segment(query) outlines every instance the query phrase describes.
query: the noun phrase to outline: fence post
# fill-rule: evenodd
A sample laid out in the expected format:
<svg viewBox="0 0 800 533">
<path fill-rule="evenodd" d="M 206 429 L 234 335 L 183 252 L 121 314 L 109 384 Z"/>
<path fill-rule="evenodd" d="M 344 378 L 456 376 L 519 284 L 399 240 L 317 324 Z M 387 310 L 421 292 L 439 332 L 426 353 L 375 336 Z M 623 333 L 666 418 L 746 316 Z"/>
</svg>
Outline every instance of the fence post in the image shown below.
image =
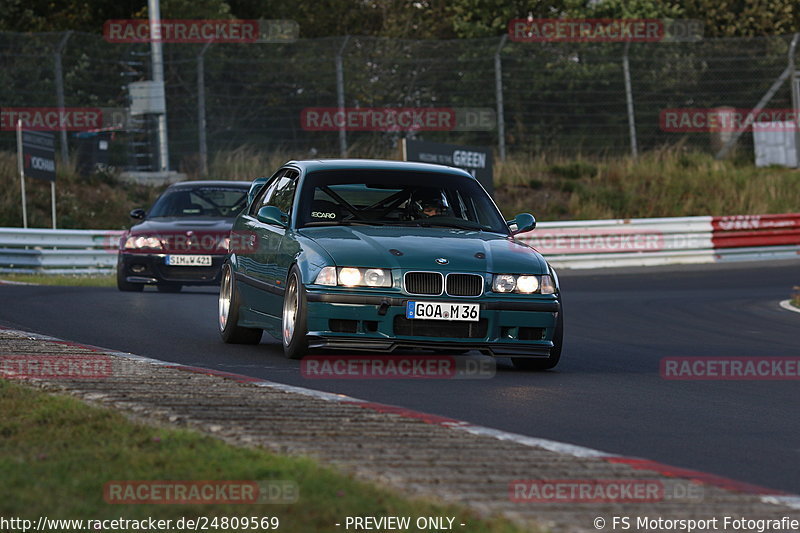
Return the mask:
<svg viewBox="0 0 800 533">
<path fill-rule="evenodd" d="M 197 57 L 197 90 L 198 106 L 197 110 L 198 114 L 198 136 L 200 164 L 200 171 L 202 176 L 206 176 L 208 172 L 208 159 L 206 129 L 206 104 L 204 74 L 204 56 L 209 47 L 212 43 L 210 41 L 205 43 Z"/>
<path fill-rule="evenodd" d="M 795 33 L 791 42 L 789 49 L 787 61 L 787 66 L 778 78 L 773 83 L 769 90 L 763 95 L 761 99 L 748 115 L 745 121 L 734 133 L 731 138 L 719 151 L 715 156 L 716 159 L 722 159 L 726 157 L 738 140 L 750 127 L 754 121 L 755 116 L 759 114 L 785 81 L 792 73 L 794 69 L 794 57 L 800 33 Z"/>
<path fill-rule="evenodd" d="M 152 66 L 152 81 L 163 86 L 164 82 L 162 40 L 160 10 L 160 4 L 159 0 L 148 0 L 148 13 L 150 33 L 151 60 Z M 166 97 L 165 95 L 164 112 L 157 115 L 158 159 L 158 171 L 169 171 L 169 154 L 167 124 L 166 105 Z"/>
<path fill-rule="evenodd" d="M 67 43 L 73 32 L 70 30 L 65 33 L 60 42 L 54 54 L 55 83 L 57 102 L 58 109 L 64 110 L 65 104 L 62 58 L 63 51 Z M 69 161 L 69 153 L 67 132 L 63 127 L 60 131 L 60 138 L 62 162 L 63 166 L 67 168 Z"/>
<path fill-rule="evenodd" d="M 790 48 L 788 61 L 791 71 L 790 80 L 791 86 L 792 108 L 794 119 L 794 139 L 796 159 L 796 166 L 800 167 L 800 116 L 797 115 L 800 110 L 800 77 L 796 68 L 795 60 L 794 47 Z M 797 39 L 797 33 L 794 38 Z"/>
<path fill-rule="evenodd" d="M 346 46 L 350 38 L 349 34 L 345 38 L 335 57 L 336 73 L 337 103 L 338 111 L 343 117 L 345 104 L 343 62 L 342 57 Z M 340 157 L 345 158 L 347 154 L 347 141 L 346 136 L 345 121 L 343 120 L 339 128 L 339 143 Z"/>
<path fill-rule="evenodd" d="M 634 159 L 638 158 L 638 150 L 633 99 L 629 61 L 629 53 L 630 41 L 626 41 L 624 50 L 623 61 L 623 67 L 625 86 L 628 121 L 630 141 L 631 154 Z"/>
<path fill-rule="evenodd" d="M 498 148 L 501 161 L 505 161 L 506 155 L 504 112 L 503 91 L 502 74 L 501 51 L 507 41 L 508 35 L 506 32 L 501 38 L 494 55 L 495 84 L 496 92 L 497 123 L 498 133 Z"/>
</svg>

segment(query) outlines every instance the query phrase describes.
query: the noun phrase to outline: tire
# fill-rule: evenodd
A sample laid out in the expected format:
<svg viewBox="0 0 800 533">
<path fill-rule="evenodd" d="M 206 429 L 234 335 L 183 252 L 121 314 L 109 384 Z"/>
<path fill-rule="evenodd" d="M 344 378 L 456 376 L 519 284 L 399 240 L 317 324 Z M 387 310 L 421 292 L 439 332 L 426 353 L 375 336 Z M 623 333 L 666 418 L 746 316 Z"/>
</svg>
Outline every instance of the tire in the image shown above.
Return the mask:
<svg viewBox="0 0 800 533">
<path fill-rule="evenodd" d="M 553 340 L 554 346 L 551 350 L 550 355 L 545 359 L 517 358 L 512 358 L 512 362 L 515 368 L 521 370 L 529 370 L 533 371 L 548 370 L 553 368 L 559 363 L 562 351 L 563 343 L 563 304 L 561 310 L 559 311 Z"/>
<path fill-rule="evenodd" d="M 234 344 L 259 344 L 264 331 L 259 328 L 246 328 L 238 325 L 239 316 L 240 298 L 231 266 L 227 262 L 222 269 L 220 291 L 218 302 L 218 325 L 221 338 L 225 343 Z"/>
<path fill-rule="evenodd" d="M 293 265 L 287 278 L 282 317 L 282 338 L 285 356 L 289 359 L 301 359 L 308 351 L 307 326 L 307 305 L 305 291 L 300 276 L 299 269 Z"/>
<path fill-rule="evenodd" d="M 159 284 L 155 286 L 159 292 L 166 293 L 179 293 L 182 289 L 182 285 L 178 284 Z"/>
<path fill-rule="evenodd" d="M 116 274 L 117 286 L 118 290 L 124 292 L 142 292 L 145 284 L 136 283 L 132 283 L 128 282 L 125 278 L 124 269 L 123 265 L 118 265 Z"/>
</svg>

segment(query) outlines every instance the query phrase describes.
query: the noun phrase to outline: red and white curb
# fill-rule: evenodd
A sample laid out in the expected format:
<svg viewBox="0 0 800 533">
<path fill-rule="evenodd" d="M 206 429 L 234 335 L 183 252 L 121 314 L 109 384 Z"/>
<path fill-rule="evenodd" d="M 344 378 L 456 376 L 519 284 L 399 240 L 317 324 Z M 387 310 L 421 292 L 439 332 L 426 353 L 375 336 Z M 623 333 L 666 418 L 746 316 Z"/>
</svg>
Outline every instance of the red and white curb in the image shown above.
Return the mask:
<svg viewBox="0 0 800 533">
<path fill-rule="evenodd" d="M 253 385 L 338 403 L 348 404 L 377 412 L 394 414 L 404 418 L 420 420 L 426 423 L 472 434 L 539 448 L 577 458 L 602 460 L 612 463 L 626 465 L 634 469 L 658 473 L 667 477 L 684 479 L 726 490 L 759 496 L 762 502 L 800 510 L 800 496 L 700 471 L 668 465 L 642 458 L 622 456 L 582 446 L 518 434 L 472 424 L 468 422 L 400 407 L 363 400 L 345 395 L 274 382 L 250 376 L 194 366 L 184 365 L 85 344 L 68 341 L 54 337 L 17 330 L 0 326 L 0 329 L 32 339 L 46 341 L 85 349 L 110 355 L 172 369 L 219 377 Z"/>
</svg>

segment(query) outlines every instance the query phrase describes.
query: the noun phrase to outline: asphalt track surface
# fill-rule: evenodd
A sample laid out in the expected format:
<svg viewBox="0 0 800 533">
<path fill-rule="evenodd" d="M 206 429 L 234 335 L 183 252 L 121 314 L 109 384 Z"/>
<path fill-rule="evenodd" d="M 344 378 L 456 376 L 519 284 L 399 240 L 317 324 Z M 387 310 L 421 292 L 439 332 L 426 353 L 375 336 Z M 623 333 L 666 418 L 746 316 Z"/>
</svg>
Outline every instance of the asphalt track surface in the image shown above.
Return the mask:
<svg viewBox="0 0 800 533">
<path fill-rule="evenodd" d="M 776 489 L 800 494 L 800 381 L 678 381 L 661 379 L 658 362 L 665 357 L 733 356 L 800 357 L 800 314 L 781 309 L 777 302 L 788 298 L 792 287 L 800 283 L 800 260 L 771 263 L 750 263 L 561 273 L 565 305 L 565 348 L 561 363 L 554 372 L 515 372 L 507 359 L 499 359 L 495 378 L 478 380 L 324 380 L 303 378 L 299 362 L 284 359 L 280 345 L 266 334 L 260 346 L 224 345 L 216 330 L 217 289 L 197 288 L 178 294 L 161 294 L 150 288 L 143 293 L 122 293 L 110 288 L 0 286 L 0 325 L 184 364 L 212 368 L 409 408 L 512 432 L 571 443 L 622 455 L 642 457 L 671 465 L 700 470 Z"/>
</svg>

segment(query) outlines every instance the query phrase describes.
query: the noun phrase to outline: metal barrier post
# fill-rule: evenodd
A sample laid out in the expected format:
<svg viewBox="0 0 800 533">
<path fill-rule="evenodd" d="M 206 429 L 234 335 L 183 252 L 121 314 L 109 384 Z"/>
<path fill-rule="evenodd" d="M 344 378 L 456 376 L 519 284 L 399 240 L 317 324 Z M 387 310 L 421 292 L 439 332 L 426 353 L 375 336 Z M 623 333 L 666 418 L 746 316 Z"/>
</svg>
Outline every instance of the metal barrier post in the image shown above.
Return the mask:
<svg viewBox="0 0 800 533">
<path fill-rule="evenodd" d="M 55 83 L 58 109 L 63 110 L 65 106 L 64 85 L 63 78 L 62 55 L 67 43 L 73 32 L 71 30 L 66 32 L 59 44 L 55 53 L 54 52 Z M 69 163 L 69 153 L 67 132 L 64 128 L 60 128 L 60 139 L 62 160 L 62 164 L 67 167 Z"/>
<path fill-rule="evenodd" d="M 200 166 L 201 175 L 206 176 L 208 172 L 208 159 L 206 129 L 206 105 L 204 71 L 204 56 L 212 42 L 206 42 L 197 57 L 197 84 L 198 106 L 198 135 Z"/>
<path fill-rule="evenodd" d="M 496 93 L 497 118 L 498 138 L 498 147 L 500 159 L 505 162 L 506 156 L 505 130 L 502 74 L 501 51 L 507 40 L 508 35 L 504 34 L 501 38 L 500 42 L 497 47 L 494 56 L 495 83 Z"/>
<path fill-rule="evenodd" d="M 630 41 L 626 41 L 624 50 L 623 61 L 623 67 L 625 86 L 627 111 L 631 151 L 632 158 L 638 158 L 638 151 L 633 100 L 629 61 L 629 53 Z"/>
<path fill-rule="evenodd" d="M 337 100 L 337 105 L 339 113 L 344 113 L 345 100 L 344 89 L 344 85 L 343 62 L 342 57 L 346 46 L 350 38 L 349 34 L 345 38 L 335 58 L 336 70 Z M 347 144 L 345 124 L 344 120 L 339 128 L 339 145 L 340 157 L 345 158 L 347 154 Z"/>
</svg>

